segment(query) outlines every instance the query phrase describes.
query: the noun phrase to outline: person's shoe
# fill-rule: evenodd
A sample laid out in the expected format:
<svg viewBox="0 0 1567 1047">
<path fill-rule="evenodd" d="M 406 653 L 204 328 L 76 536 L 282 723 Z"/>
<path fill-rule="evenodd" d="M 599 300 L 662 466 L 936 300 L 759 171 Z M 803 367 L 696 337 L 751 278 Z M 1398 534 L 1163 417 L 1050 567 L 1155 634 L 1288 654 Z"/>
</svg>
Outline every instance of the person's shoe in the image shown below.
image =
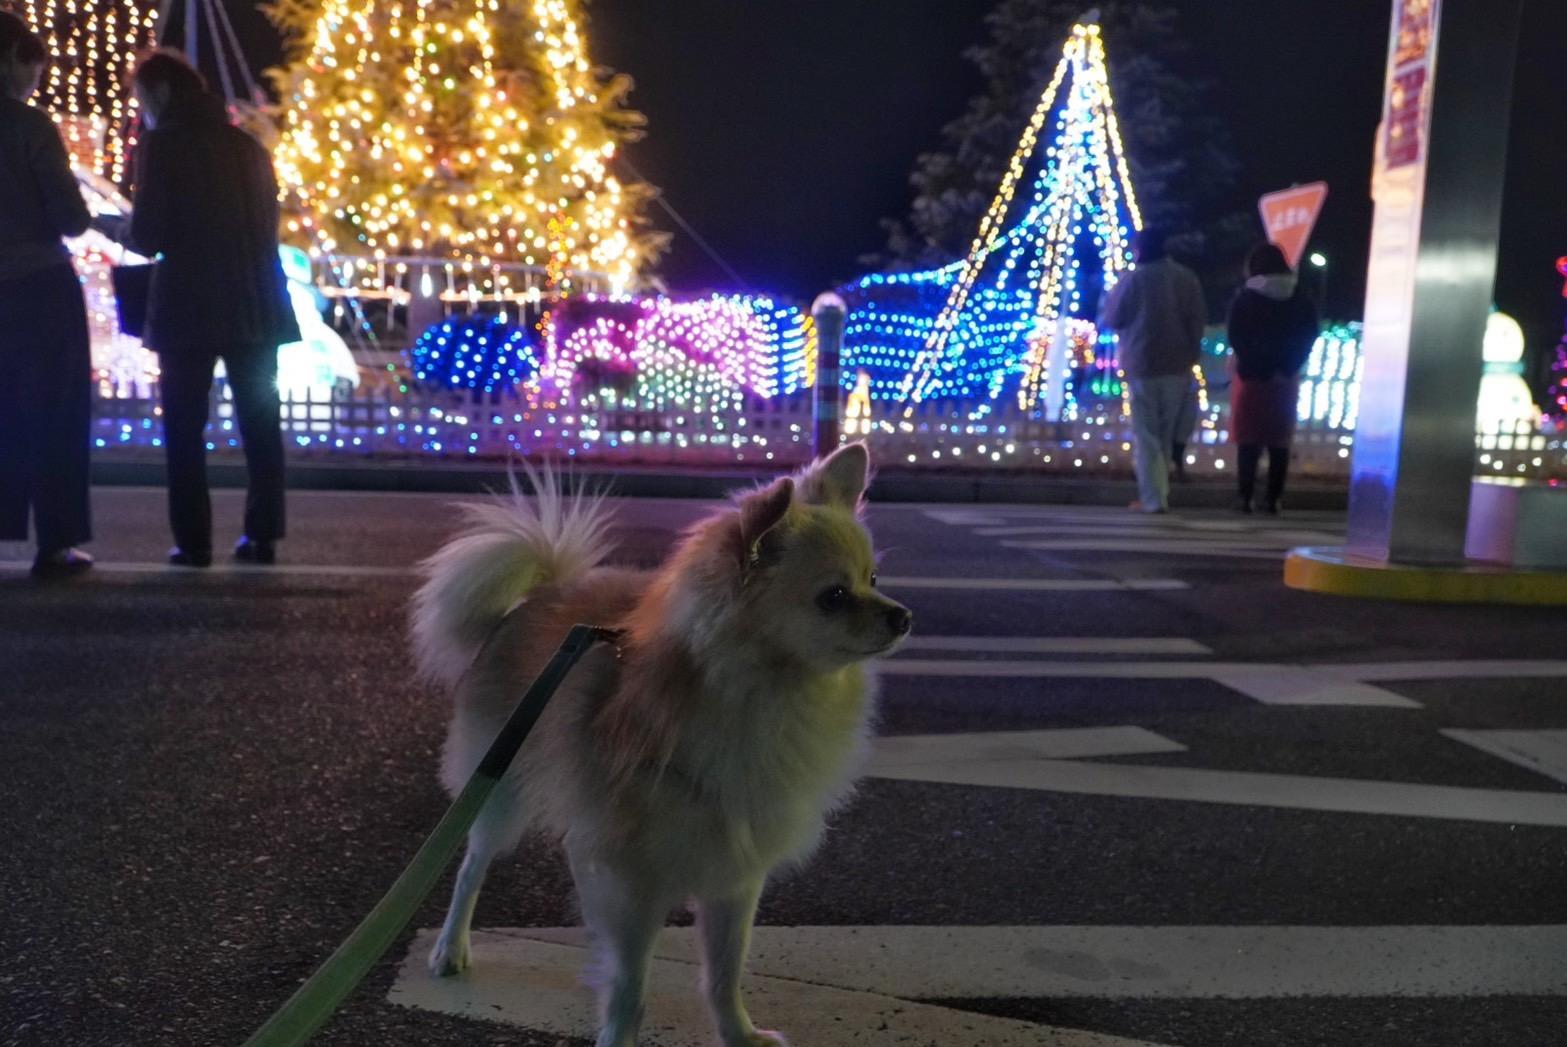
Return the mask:
<svg viewBox="0 0 1567 1047">
<path fill-rule="evenodd" d="M 1251 500 L 1246 498 L 1240 498 L 1234 506 L 1236 512 L 1244 514 L 1253 514 L 1253 508 Z"/>
<path fill-rule="evenodd" d="M 276 543 L 269 540 L 255 540 L 244 535 L 235 545 L 233 553 L 235 561 L 264 565 L 270 565 L 276 563 Z"/>
<path fill-rule="evenodd" d="M 44 580 L 55 580 L 81 575 L 92 568 L 94 561 L 91 555 L 79 549 L 69 547 L 47 553 L 40 552 L 33 562 L 31 573 L 34 577 Z"/>
<path fill-rule="evenodd" d="M 187 550 L 177 546 L 169 550 L 168 561 L 171 565 L 196 568 L 205 568 L 210 567 L 212 560 L 211 550 Z"/>
<path fill-rule="evenodd" d="M 1265 500 L 1260 507 L 1260 512 L 1267 515 L 1276 516 L 1280 515 L 1280 504 L 1278 500 Z"/>
</svg>

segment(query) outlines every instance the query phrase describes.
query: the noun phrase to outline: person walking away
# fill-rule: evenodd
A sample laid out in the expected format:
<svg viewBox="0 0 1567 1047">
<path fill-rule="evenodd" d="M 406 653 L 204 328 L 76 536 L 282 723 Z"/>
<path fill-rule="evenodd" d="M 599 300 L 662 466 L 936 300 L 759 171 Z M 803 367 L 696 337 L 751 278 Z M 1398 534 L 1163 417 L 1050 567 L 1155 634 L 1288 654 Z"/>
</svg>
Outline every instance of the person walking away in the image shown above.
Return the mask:
<svg viewBox="0 0 1567 1047">
<path fill-rule="evenodd" d="M 81 235 L 91 222 L 59 133 L 47 113 L 26 104 L 39 84 L 47 60 L 44 45 L 19 18 L 0 11 L 0 541 L 27 541 L 29 512 L 37 545 L 32 574 L 44 578 L 78 575 L 92 567 L 92 557 L 75 547 L 90 540 L 89 447 L 91 416 L 90 341 L 81 286 L 61 238 Z"/>
<path fill-rule="evenodd" d="M 1139 232 L 1134 245 L 1135 268 L 1122 275 L 1105 299 L 1100 316 L 1100 326 L 1118 333 L 1118 362 L 1129 384 L 1135 449 L 1134 460 L 1139 496 L 1133 507 L 1147 513 L 1167 513 L 1173 445 L 1189 433 L 1178 433 L 1194 383 L 1193 368 L 1198 361 L 1207 312 L 1197 274 L 1167 256 L 1165 231 L 1149 227 Z"/>
<path fill-rule="evenodd" d="M 1318 312 L 1278 247 L 1262 243 L 1249 254 L 1246 267 L 1247 280 L 1230 305 L 1227 334 L 1233 348 L 1230 431 L 1238 450 L 1238 511 L 1252 513 L 1258 467 L 1263 448 L 1267 448 L 1269 463 L 1266 491 L 1259 508 L 1267 514 L 1278 514 L 1284 490 L 1297 414 L 1299 375 L 1319 334 Z"/>
<path fill-rule="evenodd" d="M 201 75 L 176 53 L 159 50 L 140 61 L 132 79 L 146 131 L 138 151 L 128 242 L 142 254 L 160 254 L 149 289 L 144 341 L 159 354 L 171 527 L 176 545 L 168 557 L 173 564 L 206 568 L 212 560 L 212 527 L 204 445 L 210 393 L 216 362 L 222 359 L 233 398 L 248 471 L 243 535 L 233 550 L 236 560 L 272 564 L 285 529 L 285 478 L 277 374 L 277 347 L 299 339 L 278 252 L 279 214 L 277 184 L 270 157 L 258 140 L 229 123 L 222 100 L 209 92 Z"/>
</svg>

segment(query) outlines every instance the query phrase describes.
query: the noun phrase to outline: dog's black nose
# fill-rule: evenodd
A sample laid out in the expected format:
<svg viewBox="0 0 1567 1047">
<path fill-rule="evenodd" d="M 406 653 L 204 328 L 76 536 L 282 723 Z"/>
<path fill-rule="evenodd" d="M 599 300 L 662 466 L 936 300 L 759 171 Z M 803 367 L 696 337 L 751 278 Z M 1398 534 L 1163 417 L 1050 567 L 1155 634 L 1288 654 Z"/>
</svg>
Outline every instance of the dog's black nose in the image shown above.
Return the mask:
<svg viewBox="0 0 1567 1047">
<path fill-rule="evenodd" d="M 902 607 L 895 607 L 887 611 L 887 621 L 894 634 L 901 635 L 907 634 L 910 630 L 912 625 L 912 612 Z"/>
</svg>

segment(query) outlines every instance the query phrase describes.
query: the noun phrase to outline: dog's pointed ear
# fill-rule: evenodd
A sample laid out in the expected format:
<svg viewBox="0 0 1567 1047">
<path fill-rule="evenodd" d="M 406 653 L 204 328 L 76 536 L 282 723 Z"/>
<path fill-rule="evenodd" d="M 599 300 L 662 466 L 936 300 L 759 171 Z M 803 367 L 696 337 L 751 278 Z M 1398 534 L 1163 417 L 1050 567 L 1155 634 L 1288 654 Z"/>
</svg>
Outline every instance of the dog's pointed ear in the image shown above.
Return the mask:
<svg viewBox="0 0 1567 1047">
<path fill-rule="evenodd" d="M 870 461 L 868 449 L 862 441 L 845 446 L 811 466 L 801 477 L 801 491 L 803 500 L 809 503 L 836 506 L 856 511 L 859 507 L 869 483 Z"/>
<path fill-rule="evenodd" d="M 764 539 L 782 522 L 793 500 L 795 488 L 792 478 L 784 477 L 764 488 L 743 498 L 739 504 L 740 528 L 740 557 L 742 570 L 748 570 L 758 564 L 763 556 Z"/>
</svg>

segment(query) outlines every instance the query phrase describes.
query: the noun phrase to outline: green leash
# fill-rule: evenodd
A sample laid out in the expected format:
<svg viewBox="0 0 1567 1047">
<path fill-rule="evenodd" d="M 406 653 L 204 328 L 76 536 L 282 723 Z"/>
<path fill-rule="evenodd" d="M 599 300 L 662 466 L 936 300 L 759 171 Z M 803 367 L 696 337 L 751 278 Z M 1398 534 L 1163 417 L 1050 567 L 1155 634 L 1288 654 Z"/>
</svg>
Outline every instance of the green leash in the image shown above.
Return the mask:
<svg viewBox="0 0 1567 1047">
<path fill-rule="evenodd" d="M 596 642 L 616 640 L 618 633 L 604 628 L 575 625 L 502 727 L 470 779 L 397 880 L 356 929 L 267 1022 L 245 1042 L 246 1047 L 295 1047 L 308 1041 L 394 942 L 441 876 L 488 797 L 506 771 L 546 705 L 570 669 Z"/>
</svg>

